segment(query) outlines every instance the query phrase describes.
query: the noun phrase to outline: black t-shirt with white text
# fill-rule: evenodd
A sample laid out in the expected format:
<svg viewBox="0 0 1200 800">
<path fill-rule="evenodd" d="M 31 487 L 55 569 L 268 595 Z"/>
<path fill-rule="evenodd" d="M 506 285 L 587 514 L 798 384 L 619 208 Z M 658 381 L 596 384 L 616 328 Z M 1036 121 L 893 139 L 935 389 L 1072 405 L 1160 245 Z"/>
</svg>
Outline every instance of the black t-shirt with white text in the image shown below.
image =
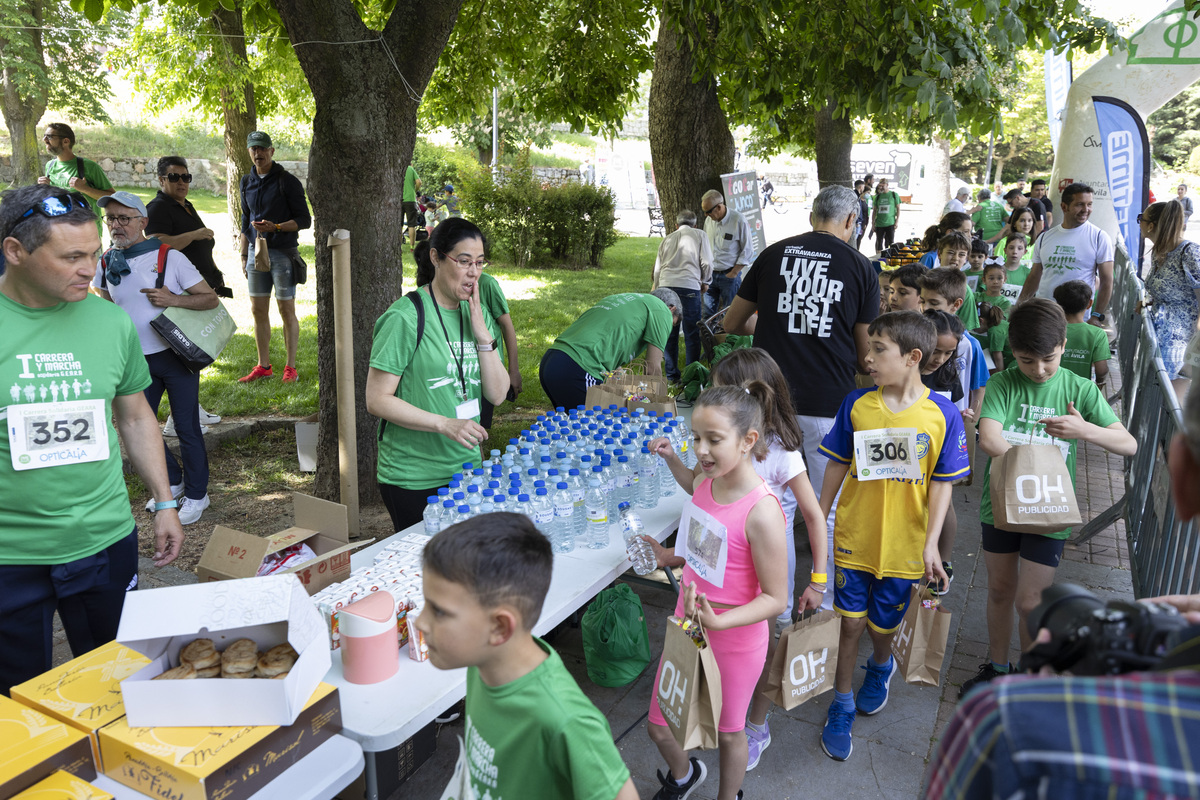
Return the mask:
<svg viewBox="0 0 1200 800">
<path fill-rule="evenodd" d="M 744 279 L 737 295 L 757 305 L 758 319 L 752 344 L 767 351 L 775 359 L 789 384 L 796 413 L 800 415 L 834 418 L 844 397 L 855 388 L 857 353 L 853 333 L 854 325 L 873 321 L 879 310 L 879 282 L 869 260 L 851 246 L 829 234 L 812 232 L 776 242 L 757 257 Z"/>
</svg>

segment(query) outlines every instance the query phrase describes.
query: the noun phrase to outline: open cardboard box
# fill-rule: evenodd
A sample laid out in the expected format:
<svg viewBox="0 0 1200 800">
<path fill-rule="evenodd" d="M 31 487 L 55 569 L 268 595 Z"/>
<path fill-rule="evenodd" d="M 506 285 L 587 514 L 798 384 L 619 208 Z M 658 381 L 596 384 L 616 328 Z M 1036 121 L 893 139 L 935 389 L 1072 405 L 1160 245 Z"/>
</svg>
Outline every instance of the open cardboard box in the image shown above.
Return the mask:
<svg viewBox="0 0 1200 800">
<path fill-rule="evenodd" d="M 255 577 L 264 557 L 298 543 L 306 543 L 316 554 L 317 558 L 274 574 L 295 574 L 310 595 L 331 584 L 343 581 L 349 577 L 351 551 L 374 540 L 350 543 L 347 506 L 298 493 L 293 493 L 295 525 L 268 537 L 257 536 L 220 525 L 215 526 L 196 571 L 201 582 Z"/>
<path fill-rule="evenodd" d="M 155 589 L 127 593 L 116 640 L 152 660 L 150 664 L 122 681 L 121 687 L 128 725 L 138 727 L 292 725 L 330 667 L 331 659 L 324 622 L 296 576 L 288 574 Z M 238 638 L 252 638 L 262 652 L 287 641 L 300 656 L 287 677 L 279 680 L 259 679 L 235 680 L 231 679 L 151 680 L 166 670 L 179 665 L 180 650 L 196 638 L 211 638 L 219 651 Z"/>
</svg>

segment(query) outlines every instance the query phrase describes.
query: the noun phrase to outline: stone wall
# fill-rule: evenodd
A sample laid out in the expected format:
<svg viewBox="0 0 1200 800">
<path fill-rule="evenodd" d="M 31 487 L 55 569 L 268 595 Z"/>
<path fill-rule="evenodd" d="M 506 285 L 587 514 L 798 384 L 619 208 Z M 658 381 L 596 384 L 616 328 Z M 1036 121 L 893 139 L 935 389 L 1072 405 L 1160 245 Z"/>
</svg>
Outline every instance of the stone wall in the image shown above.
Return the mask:
<svg viewBox="0 0 1200 800">
<path fill-rule="evenodd" d="M 158 183 L 156 171 L 158 158 L 128 158 L 114 159 L 105 157 L 97 161 L 113 186 L 158 189 Z M 224 195 L 226 189 L 226 162 L 204 159 L 188 158 L 189 171 L 193 176 L 193 188 Z M 279 161 L 281 165 L 298 178 L 307 189 L 308 161 Z M 0 184 L 11 184 L 15 179 L 11 156 L 0 154 Z"/>
</svg>

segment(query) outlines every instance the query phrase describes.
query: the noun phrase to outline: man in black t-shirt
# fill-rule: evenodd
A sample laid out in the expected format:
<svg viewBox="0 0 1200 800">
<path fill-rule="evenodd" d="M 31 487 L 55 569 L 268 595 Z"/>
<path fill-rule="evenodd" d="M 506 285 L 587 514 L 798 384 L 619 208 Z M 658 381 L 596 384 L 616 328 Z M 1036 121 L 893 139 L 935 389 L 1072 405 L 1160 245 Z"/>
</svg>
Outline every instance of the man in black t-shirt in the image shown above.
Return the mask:
<svg viewBox="0 0 1200 800">
<path fill-rule="evenodd" d="M 1031 185 L 1031 192 L 1027 197 L 1031 200 L 1031 205 L 1036 202 L 1040 203 L 1044 212 L 1043 227 L 1043 232 L 1050 229 L 1054 224 L 1054 210 L 1053 205 L 1047 193 L 1047 188 L 1046 181 L 1042 179 L 1035 179 Z"/>
<path fill-rule="evenodd" d="M 147 204 L 148 218 L 145 235 L 156 237 L 164 243 L 181 252 L 197 269 L 201 275 L 218 296 L 231 298 L 234 294 L 226 286 L 222 272 L 214 262 L 215 232 L 207 227 L 191 202 L 187 199 L 192 179 L 186 160 L 179 156 L 166 156 L 158 159 L 157 170 L 160 189 L 154 198 Z"/>
<path fill-rule="evenodd" d="M 867 348 L 867 328 L 879 310 L 879 283 L 872 265 L 852 244 L 859 213 L 859 197 L 848 187 L 830 186 L 821 191 L 814 200 L 811 218 L 814 231 L 776 242 L 755 259 L 724 319 L 724 328 L 731 333 L 754 333 L 754 346 L 764 349 L 775 359 L 787 380 L 804 440 L 803 449 L 814 490 L 819 493 L 828 459 L 816 453 L 821 441 L 831 427 L 842 400 L 855 388 L 855 377 Z M 827 572 L 832 572 L 833 510 L 827 523 L 830 546 Z M 832 602 L 832 593 L 826 596 L 827 604 Z"/>
</svg>

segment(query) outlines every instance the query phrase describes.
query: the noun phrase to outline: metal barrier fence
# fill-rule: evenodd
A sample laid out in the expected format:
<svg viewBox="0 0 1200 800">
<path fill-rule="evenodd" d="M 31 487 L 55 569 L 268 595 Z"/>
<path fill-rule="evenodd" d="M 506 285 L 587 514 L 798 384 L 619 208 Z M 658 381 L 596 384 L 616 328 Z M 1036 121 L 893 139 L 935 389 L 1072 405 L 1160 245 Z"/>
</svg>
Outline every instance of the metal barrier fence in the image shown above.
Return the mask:
<svg viewBox="0 0 1200 800">
<path fill-rule="evenodd" d="M 1116 349 L 1122 384 L 1120 392 L 1122 421 L 1138 443 L 1138 454 L 1125 460 L 1125 496 L 1078 531 L 1075 543 L 1085 541 L 1120 518 L 1125 519 L 1135 596 L 1142 597 L 1164 594 L 1200 592 L 1200 525 L 1178 519 L 1170 493 L 1170 482 L 1166 460 L 1172 438 L 1182 427 L 1182 411 L 1162 361 L 1148 311 L 1136 309 L 1144 294 L 1143 284 L 1122 248 L 1118 248 L 1114 268 L 1114 287 L 1111 309 L 1117 336 Z"/>
</svg>

